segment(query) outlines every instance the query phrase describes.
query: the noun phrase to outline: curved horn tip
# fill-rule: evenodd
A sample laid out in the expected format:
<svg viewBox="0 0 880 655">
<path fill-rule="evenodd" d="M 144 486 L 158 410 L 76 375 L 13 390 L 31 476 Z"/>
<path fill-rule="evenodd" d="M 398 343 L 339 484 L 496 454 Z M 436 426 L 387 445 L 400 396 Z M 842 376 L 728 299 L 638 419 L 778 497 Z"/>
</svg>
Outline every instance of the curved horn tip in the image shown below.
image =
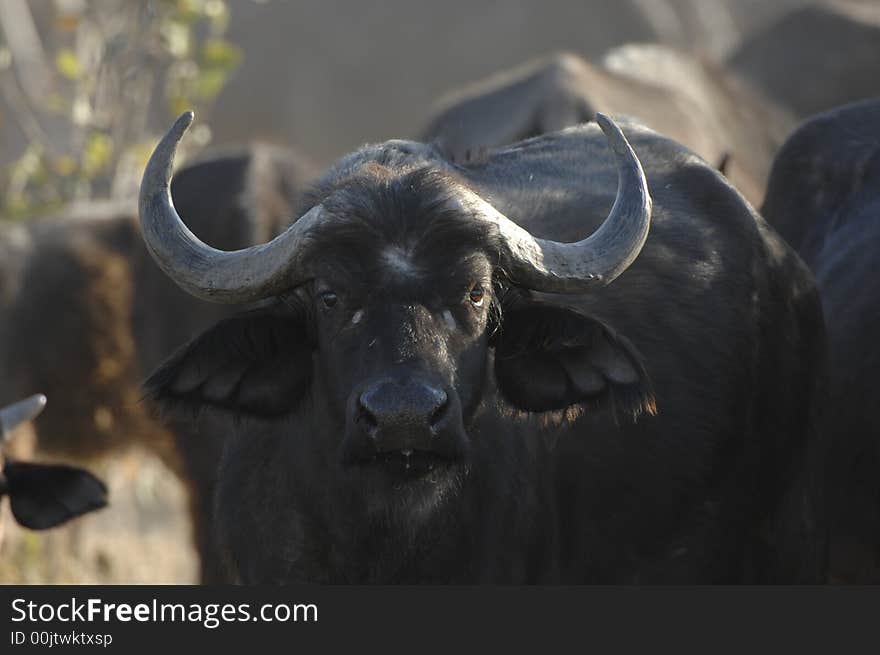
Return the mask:
<svg viewBox="0 0 880 655">
<path fill-rule="evenodd" d="M 0 408 L 0 431 L 5 432 L 14 428 L 20 424 L 34 419 L 42 412 L 47 402 L 46 396 L 42 394 L 36 394 L 27 398 L 17 402 L 7 407 Z"/>
<path fill-rule="evenodd" d="M 595 119 L 598 124 L 603 131 L 607 133 L 610 130 L 614 130 L 616 127 L 618 132 L 619 129 L 615 122 L 607 115 L 600 112 L 596 112 Z"/>
<path fill-rule="evenodd" d="M 194 113 L 191 109 L 182 113 L 176 120 L 170 131 L 175 134 L 179 138 L 191 125 L 194 120 Z"/>
<path fill-rule="evenodd" d="M 168 187 L 172 175 L 173 161 L 178 145 L 184 133 L 190 126 L 194 119 L 194 112 L 186 111 L 178 117 L 170 129 L 160 140 L 149 159 L 142 178 L 140 192 L 140 201 L 141 206 L 155 194 Z"/>
<path fill-rule="evenodd" d="M 47 403 L 47 397 L 43 394 L 35 394 L 26 400 L 33 402 L 35 406 L 39 406 L 41 412 Z"/>
<path fill-rule="evenodd" d="M 157 149 L 170 147 L 175 149 L 185 133 L 192 124 L 194 120 L 194 112 L 190 110 L 183 113 L 177 118 L 172 126 L 161 140 Z"/>
<path fill-rule="evenodd" d="M 30 420 L 40 414 L 47 404 L 47 397 L 43 394 L 35 394 L 13 404 L 13 406 L 22 412 L 21 416 L 27 416 L 22 420 Z"/>
<path fill-rule="evenodd" d="M 625 136 L 619 126 L 611 118 L 604 114 L 596 112 L 596 121 L 608 140 L 613 149 L 616 151 L 626 150 L 629 144 Z"/>
</svg>

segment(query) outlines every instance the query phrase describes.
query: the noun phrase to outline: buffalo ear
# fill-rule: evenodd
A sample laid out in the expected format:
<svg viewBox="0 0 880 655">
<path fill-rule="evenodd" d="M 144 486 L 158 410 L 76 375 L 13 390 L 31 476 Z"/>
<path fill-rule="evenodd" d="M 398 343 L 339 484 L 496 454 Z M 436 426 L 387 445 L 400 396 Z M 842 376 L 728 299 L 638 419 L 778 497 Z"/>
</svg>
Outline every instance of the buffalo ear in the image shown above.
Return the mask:
<svg viewBox="0 0 880 655">
<path fill-rule="evenodd" d="M 500 330 L 495 339 L 495 371 L 500 390 L 507 400 L 519 409 L 531 412 L 559 410 L 578 404 L 599 406 L 610 403 L 615 411 L 619 409 L 637 415 L 644 411 L 652 414 L 656 411 L 650 382 L 640 355 L 629 341 L 601 322 L 570 309 L 528 299 L 504 310 Z"/>
<path fill-rule="evenodd" d="M 107 491 L 105 485 L 91 473 L 79 468 L 63 465 L 49 465 L 15 462 L 7 462 L 3 470 L 6 480 L 11 509 L 17 522 L 23 526 L 35 530 L 52 528 L 78 516 L 103 507 L 107 505 Z"/>
<path fill-rule="evenodd" d="M 223 320 L 183 347 L 156 370 L 145 383 L 146 393 L 164 408 L 196 410 L 208 406 L 230 411 L 236 414 L 265 418 L 277 417 L 292 411 L 309 387 L 312 377 L 312 343 L 304 316 L 280 314 L 264 310 L 256 310 Z"/>
</svg>

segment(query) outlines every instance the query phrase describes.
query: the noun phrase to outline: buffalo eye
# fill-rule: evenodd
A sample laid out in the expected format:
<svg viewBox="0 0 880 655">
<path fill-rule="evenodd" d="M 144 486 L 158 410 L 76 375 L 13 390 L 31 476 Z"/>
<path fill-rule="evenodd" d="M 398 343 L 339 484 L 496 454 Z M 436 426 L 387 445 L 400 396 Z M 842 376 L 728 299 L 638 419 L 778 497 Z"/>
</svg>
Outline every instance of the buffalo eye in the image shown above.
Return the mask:
<svg viewBox="0 0 880 655">
<path fill-rule="evenodd" d="M 485 292 L 481 286 L 475 285 L 469 292 L 468 297 L 469 301 L 475 306 L 479 307 L 483 304 Z"/>
<path fill-rule="evenodd" d="M 336 293 L 332 291 L 326 291 L 319 294 L 319 298 L 322 304 L 325 308 L 330 309 L 336 305 L 338 301 L 338 297 Z"/>
</svg>

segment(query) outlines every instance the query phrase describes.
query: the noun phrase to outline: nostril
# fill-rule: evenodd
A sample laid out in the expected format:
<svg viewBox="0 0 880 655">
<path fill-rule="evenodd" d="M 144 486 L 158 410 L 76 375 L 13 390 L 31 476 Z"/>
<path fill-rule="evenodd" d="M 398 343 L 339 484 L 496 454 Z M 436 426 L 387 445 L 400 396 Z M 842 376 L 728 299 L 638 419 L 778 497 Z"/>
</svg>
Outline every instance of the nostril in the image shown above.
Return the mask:
<svg viewBox="0 0 880 655">
<path fill-rule="evenodd" d="M 373 412 L 367 407 L 362 396 L 360 399 L 357 417 L 357 422 L 361 424 L 366 430 L 368 433 L 373 434 L 377 429 L 379 424 L 377 419 Z"/>
<path fill-rule="evenodd" d="M 438 394 L 438 402 L 436 407 L 429 418 L 429 423 L 431 427 L 436 426 L 444 417 L 448 408 L 449 403 L 447 394 L 444 391 L 440 390 Z"/>
</svg>

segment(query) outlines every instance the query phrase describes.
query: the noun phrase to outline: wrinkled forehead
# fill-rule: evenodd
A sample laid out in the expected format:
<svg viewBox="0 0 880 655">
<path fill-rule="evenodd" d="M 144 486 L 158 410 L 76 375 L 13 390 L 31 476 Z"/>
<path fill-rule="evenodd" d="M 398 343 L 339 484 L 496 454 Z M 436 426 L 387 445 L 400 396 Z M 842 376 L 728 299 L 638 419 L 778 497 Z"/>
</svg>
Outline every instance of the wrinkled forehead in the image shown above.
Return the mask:
<svg viewBox="0 0 880 655">
<path fill-rule="evenodd" d="M 407 248 L 397 244 L 389 244 L 376 253 L 365 277 L 374 283 L 382 284 L 392 290 L 411 288 L 418 290 L 427 288 L 441 290 L 446 287 L 457 287 L 470 283 L 486 281 L 492 276 L 493 267 L 486 253 L 481 250 L 463 249 L 454 250 L 453 248 L 432 250 L 428 248 Z M 426 255 L 427 251 L 435 256 Z"/>
<path fill-rule="evenodd" d="M 414 171 L 406 174 L 372 175 L 347 181 L 322 201 L 332 219 L 314 235 L 310 249 L 312 269 L 316 275 L 346 274 L 352 278 L 387 284 L 450 279 L 460 275 L 491 274 L 494 237 L 483 223 L 475 220 L 461 201 L 459 187 L 455 181 L 431 171 Z"/>
<path fill-rule="evenodd" d="M 338 239 L 316 252 L 315 263 L 311 268 L 315 279 L 345 283 L 349 286 L 365 286 L 398 292 L 409 291 L 417 294 L 425 291 L 442 289 L 490 279 L 494 268 L 487 250 L 454 234 L 439 234 L 415 235 L 410 239 L 390 238 L 385 235 L 353 230 L 345 239 Z"/>
</svg>

